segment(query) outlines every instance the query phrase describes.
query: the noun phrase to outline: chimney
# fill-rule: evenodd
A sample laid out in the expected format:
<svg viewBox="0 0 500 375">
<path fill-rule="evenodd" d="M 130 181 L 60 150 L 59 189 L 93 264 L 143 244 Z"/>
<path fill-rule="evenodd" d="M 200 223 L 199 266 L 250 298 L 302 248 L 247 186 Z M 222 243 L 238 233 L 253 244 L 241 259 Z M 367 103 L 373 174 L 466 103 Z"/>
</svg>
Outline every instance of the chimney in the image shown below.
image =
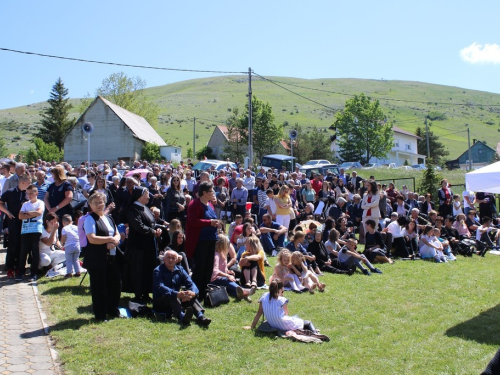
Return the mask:
<svg viewBox="0 0 500 375">
<path fill-rule="evenodd" d="M 474 145 L 477 141 L 477 139 L 473 139 L 473 143 Z"/>
</svg>

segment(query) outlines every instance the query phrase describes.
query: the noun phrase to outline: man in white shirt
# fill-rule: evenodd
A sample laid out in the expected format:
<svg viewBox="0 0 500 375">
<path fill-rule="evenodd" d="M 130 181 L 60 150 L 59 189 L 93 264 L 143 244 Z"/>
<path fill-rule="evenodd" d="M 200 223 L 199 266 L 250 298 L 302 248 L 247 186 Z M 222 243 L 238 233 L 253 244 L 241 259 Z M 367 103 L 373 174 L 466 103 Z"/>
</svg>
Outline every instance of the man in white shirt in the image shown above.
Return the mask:
<svg viewBox="0 0 500 375">
<path fill-rule="evenodd" d="M 245 172 L 245 176 L 241 179 L 243 179 L 243 185 L 248 191 L 248 201 L 252 201 L 253 192 L 255 187 L 255 177 L 251 175 L 251 172 L 248 168 Z"/>
<path fill-rule="evenodd" d="M 464 203 L 464 212 L 466 216 L 468 215 L 469 211 L 474 210 L 475 210 L 476 197 L 474 192 L 470 190 L 464 190 L 462 194 L 463 199 Z"/>
<path fill-rule="evenodd" d="M 490 226 L 491 224 L 491 218 L 485 216 L 482 220 L 482 224 L 476 231 L 476 240 L 484 242 L 491 248 L 495 250 L 499 249 L 500 230 L 497 229 Z M 491 237 L 494 239 L 494 244 L 493 242 Z M 492 236 L 490 236 L 490 232 Z"/>
</svg>

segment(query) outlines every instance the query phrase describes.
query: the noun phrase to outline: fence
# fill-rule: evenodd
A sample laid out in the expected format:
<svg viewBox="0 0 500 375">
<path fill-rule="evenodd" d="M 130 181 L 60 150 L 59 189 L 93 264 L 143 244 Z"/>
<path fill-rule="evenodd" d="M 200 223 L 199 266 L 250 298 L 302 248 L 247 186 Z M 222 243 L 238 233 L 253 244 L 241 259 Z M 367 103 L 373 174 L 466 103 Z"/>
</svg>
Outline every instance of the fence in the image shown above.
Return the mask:
<svg viewBox="0 0 500 375">
<path fill-rule="evenodd" d="M 390 179 L 380 180 L 376 180 L 377 183 L 384 184 L 388 185 L 389 183 L 393 183 L 396 189 L 399 191 L 401 190 L 403 185 L 406 185 L 407 189 L 415 193 L 416 189 L 415 177 L 411 177 L 409 178 L 400 178 Z"/>
</svg>

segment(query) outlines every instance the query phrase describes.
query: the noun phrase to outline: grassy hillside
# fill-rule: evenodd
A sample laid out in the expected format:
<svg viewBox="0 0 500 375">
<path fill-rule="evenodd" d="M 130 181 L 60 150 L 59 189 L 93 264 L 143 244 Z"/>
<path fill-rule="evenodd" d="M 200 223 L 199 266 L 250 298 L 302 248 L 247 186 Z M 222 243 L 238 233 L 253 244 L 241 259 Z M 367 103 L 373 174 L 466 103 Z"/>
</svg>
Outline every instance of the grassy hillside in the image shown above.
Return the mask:
<svg viewBox="0 0 500 375">
<path fill-rule="evenodd" d="M 297 122 L 303 126 L 329 127 L 336 111 L 341 110 L 349 95 L 363 92 L 368 95 L 379 99 L 388 119 L 397 126 L 414 133 L 417 126 L 424 126 L 424 118 L 430 111 L 444 115 L 446 119 L 432 121 L 431 130 L 437 134 L 450 152 L 450 158 L 455 158 L 467 149 L 467 126 L 471 132 L 471 137 L 485 141 L 494 149 L 500 140 L 500 95 L 491 93 L 417 82 L 350 79 L 322 79 L 310 80 L 280 77 L 267 77 L 273 80 L 285 83 L 284 87 L 333 108 L 329 110 L 293 94 L 267 81 L 254 77 L 252 83 L 254 96 L 271 104 L 278 122 L 287 122 L 291 126 Z M 197 150 L 207 143 L 215 125 L 224 123 L 234 105 L 243 109 L 247 99 L 248 82 L 246 76 L 226 76 L 191 80 L 146 89 L 147 94 L 162 107 L 157 131 L 169 144 L 174 142 L 186 150 L 193 144 L 193 117 L 197 117 L 196 128 L 197 139 L 196 144 Z M 30 134 L 39 118 L 39 113 L 45 102 L 0 111 L 0 128 L 5 138 L 13 140 L 10 149 L 13 153 L 29 146 Z M 72 101 L 78 109 L 78 98 Z M 316 89 L 312 90 L 291 85 L 295 85 Z M 72 115 L 78 117 L 77 110 Z"/>
</svg>

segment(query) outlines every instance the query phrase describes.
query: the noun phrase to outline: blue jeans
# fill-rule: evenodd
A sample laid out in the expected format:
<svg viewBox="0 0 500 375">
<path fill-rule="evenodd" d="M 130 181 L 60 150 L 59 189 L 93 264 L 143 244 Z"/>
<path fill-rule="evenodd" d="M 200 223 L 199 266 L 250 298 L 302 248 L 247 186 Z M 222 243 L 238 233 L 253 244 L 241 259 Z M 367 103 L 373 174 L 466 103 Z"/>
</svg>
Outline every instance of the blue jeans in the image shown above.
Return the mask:
<svg viewBox="0 0 500 375">
<path fill-rule="evenodd" d="M 229 295 L 236 297 L 237 295 L 236 290 L 238 286 L 235 282 L 229 281 L 229 279 L 225 277 L 220 277 L 210 283 L 212 284 L 226 287 L 226 289 Z"/>
<path fill-rule="evenodd" d="M 273 235 L 274 237 L 274 233 L 270 232 L 266 233 L 261 234 L 260 240 L 264 250 L 266 253 L 270 254 L 271 252 L 279 247 L 284 247 L 285 235 L 285 234 L 279 235 L 278 240 L 274 240 Z"/>
<path fill-rule="evenodd" d="M 344 269 L 348 269 L 354 264 L 362 271 L 366 270 L 363 266 L 363 262 L 359 259 L 354 257 L 355 256 L 350 256 L 346 261 L 342 262 L 341 261 L 342 266 Z M 373 271 L 374 269 L 373 265 L 368 261 L 365 263 L 368 268 Z M 367 258 L 363 255 L 360 255 L 364 258 Z"/>
</svg>

